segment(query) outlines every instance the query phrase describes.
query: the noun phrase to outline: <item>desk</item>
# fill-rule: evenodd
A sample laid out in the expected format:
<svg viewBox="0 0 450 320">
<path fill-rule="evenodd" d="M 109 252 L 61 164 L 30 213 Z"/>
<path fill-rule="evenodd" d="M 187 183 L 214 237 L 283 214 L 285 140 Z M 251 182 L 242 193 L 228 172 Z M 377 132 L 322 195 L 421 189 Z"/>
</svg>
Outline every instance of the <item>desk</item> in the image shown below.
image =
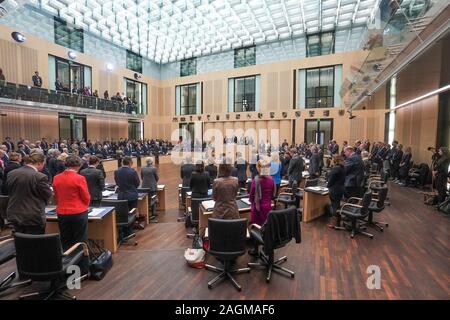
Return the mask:
<svg viewBox="0 0 450 320">
<path fill-rule="evenodd" d="M 164 211 L 166 207 L 165 194 L 165 185 L 161 184 L 163 185 L 157 185 L 157 196 L 158 200 L 157 209 L 159 211 Z"/>
<path fill-rule="evenodd" d="M 208 211 L 204 208 L 203 203 L 203 201 L 201 206 L 200 204 L 199 217 L 199 226 L 198 226 L 200 234 L 203 236 L 206 228 L 207 228 L 208 224 L 208 218 L 213 216 L 212 215 L 212 211 Z M 236 203 L 238 207 L 240 218 L 246 218 L 249 223 L 250 219 L 251 206 L 241 200 L 236 200 Z"/>
<path fill-rule="evenodd" d="M 98 242 L 104 248 L 109 250 L 114 254 L 117 250 L 117 236 L 116 219 L 114 207 L 95 208 L 101 212 L 95 216 L 89 216 L 88 221 L 88 238 Z M 58 218 L 56 214 L 47 214 L 46 219 L 47 220 L 46 227 L 46 233 L 59 233 Z M 46 213 L 56 208 L 55 206 L 46 206 Z"/>
<path fill-rule="evenodd" d="M 104 159 L 106 160 L 102 160 L 102 162 L 105 172 L 112 172 L 118 169 L 118 160 L 116 159 Z"/>
<path fill-rule="evenodd" d="M 149 219 L 148 200 L 148 194 L 146 193 L 139 193 L 138 196 L 138 202 L 137 206 L 138 212 L 140 217 L 144 217 L 144 226 L 145 226 L 149 223 Z M 108 197 L 104 197 L 103 199 L 112 200 L 117 200 L 118 194 L 114 194 Z"/>
<path fill-rule="evenodd" d="M 330 203 L 329 197 L 329 193 L 327 188 L 325 188 L 320 191 L 311 190 L 310 188 L 306 188 L 304 192 L 302 209 L 303 207 L 302 222 L 308 222 L 312 220 L 317 218 L 325 213 L 325 209 L 326 205 Z"/>
<path fill-rule="evenodd" d="M 131 157 L 132 159 L 132 165 L 131 167 L 135 169 L 136 169 L 138 168 L 137 157 L 133 156 L 135 157 Z"/>
</svg>

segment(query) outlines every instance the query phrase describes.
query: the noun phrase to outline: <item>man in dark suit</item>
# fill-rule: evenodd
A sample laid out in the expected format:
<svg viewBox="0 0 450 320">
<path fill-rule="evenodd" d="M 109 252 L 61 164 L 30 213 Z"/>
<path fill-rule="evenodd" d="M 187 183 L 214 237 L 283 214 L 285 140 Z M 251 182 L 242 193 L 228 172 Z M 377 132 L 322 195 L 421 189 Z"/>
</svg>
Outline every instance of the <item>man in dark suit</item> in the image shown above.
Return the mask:
<svg viewBox="0 0 450 320">
<path fill-rule="evenodd" d="M 149 190 L 152 195 L 157 193 L 157 183 L 159 179 L 157 168 L 153 165 L 153 161 L 151 157 L 148 157 L 145 159 L 146 165 L 141 168 L 142 188 L 149 188 Z"/>
<path fill-rule="evenodd" d="M 302 173 L 304 170 L 304 162 L 303 160 L 297 152 L 298 151 L 294 148 L 290 150 L 293 156 L 290 161 L 288 170 L 289 186 L 292 187 L 293 182 L 296 182 L 298 186 L 302 180 Z"/>
<path fill-rule="evenodd" d="M 237 158 L 234 165 L 237 171 L 237 176 L 239 183 L 240 188 L 246 188 L 248 162 L 243 159 L 242 155 L 239 151 L 237 154 Z"/>
<path fill-rule="evenodd" d="M 49 148 L 48 141 L 47 143 L 46 138 L 42 138 L 40 144 L 41 149 L 43 150 L 45 155 L 47 154 Z"/>
<path fill-rule="evenodd" d="M 7 149 L 7 153 L 8 153 L 15 150 L 14 143 L 12 142 L 10 137 L 6 137 L 4 142 L 1 144 L 6 145 Z"/>
<path fill-rule="evenodd" d="M 187 158 L 186 156 L 185 162 L 181 167 L 180 175 L 182 180 L 182 186 L 184 187 L 188 187 L 190 186 L 190 182 L 191 176 L 195 169 L 195 167 L 193 163 L 192 164 L 192 159 L 189 155 Z"/>
<path fill-rule="evenodd" d="M 337 154 L 339 154 L 339 146 L 335 140 L 332 141 L 331 153 L 332 155 Z"/>
<path fill-rule="evenodd" d="M 312 179 L 317 178 L 319 177 L 320 173 L 320 158 L 317 147 L 315 146 L 314 145 L 311 149 L 312 154 L 310 158 L 309 169 L 309 174 Z"/>
<path fill-rule="evenodd" d="M 133 162 L 131 157 L 125 156 L 122 161 L 122 167 L 114 172 L 114 176 L 115 182 L 118 187 L 118 200 L 128 200 L 129 209 L 137 208 L 138 193 L 137 188 L 139 187 L 140 183 L 139 177 L 136 171 L 131 167 Z"/>
<path fill-rule="evenodd" d="M 39 75 L 39 72 L 37 71 L 35 71 L 35 73 L 32 77 L 33 85 L 36 87 L 41 87 L 42 85 L 42 79 Z"/>
<path fill-rule="evenodd" d="M 12 171 L 8 174 L 7 187 L 9 198 L 7 213 L 7 220 L 12 223 L 16 232 L 32 234 L 44 234 L 46 221 L 45 206 L 52 195 L 52 191 L 48 182 L 47 176 L 40 172 L 44 167 L 45 161 L 45 155 L 38 153 L 32 153 L 29 157 L 25 166 Z"/>
<path fill-rule="evenodd" d="M 86 154 L 90 154 L 91 152 L 87 147 L 86 142 L 81 142 L 80 145 L 79 152 L 79 156 L 82 157 Z"/>
<path fill-rule="evenodd" d="M 362 197 L 363 193 L 364 177 L 364 164 L 360 155 L 356 154 L 353 147 L 347 147 L 344 151 L 346 157 L 345 166 L 345 198 L 356 197 Z"/>
<path fill-rule="evenodd" d="M 89 160 L 89 166 L 86 168 L 80 171 L 80 174 L 85 177 L 90 195 L 91 200 L 90 205 L 96 207 L 100 206 L 102 198 L 102 192 L 105 188 L 105 179 L 103 175 L 102 171 L 96 168 L 99 163 L 99 159 L 95 156 L 91 156 Z"/>
<path fill-rule="evenodd" d="M 2 193 L 6 195 L 8 194 L 7 186 L 7 182 L 8 174 L 12 171 L 20 168 L 21 166 L 22 159 L 19 153 L 11 152 L 10 155 L 9 162 L 5 167 L 3 171 L 2 182 Z"/>
</svg>

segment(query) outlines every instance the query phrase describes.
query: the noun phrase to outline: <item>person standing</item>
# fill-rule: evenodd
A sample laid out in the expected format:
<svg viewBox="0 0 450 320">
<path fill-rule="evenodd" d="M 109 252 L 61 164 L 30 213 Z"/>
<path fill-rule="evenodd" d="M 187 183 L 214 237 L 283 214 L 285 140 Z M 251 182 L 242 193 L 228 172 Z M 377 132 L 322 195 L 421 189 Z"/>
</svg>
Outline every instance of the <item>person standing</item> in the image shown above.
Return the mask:
<svg viewBox="0 0 450 320">
<path fill-rule="evenodd" d="M 301 156 L 300 156 L 295 148 L 291 149 L 292 150 L 290 151 L 293 156 L 290 161 L 288 171 L 289 187 L 293 187 L 292 186 L 294 182 L 299 186 L 302 180 L 302 175 L 304 168 L 304 162 Z"/>
<path fill-rule="evenodd" d="M 212 157 L 211 156 L 208 160 L 208 164 L 205 168 L 205 171 L 209 174 L 211 182 L 215 180 L 217 177 L 217 167 L 215 164 L 214 158 Z"/>
<path fill-rule="evenodd" d="M 237 176 L 240 188 L 246 188 L 247 178 L 247 174 L 248 162 L 244 159 L 243 159 L 242 155 L 239 151 L 237 154 L 237 158 L 235 162 L 235 167 L 237 171 Z"/>
<path fill-rule="evenodd" d="M 239 185 L 237 177 L 231 177 L 231 172 L 233 168 L 231 164 L 231 159 L 223 161 L 225 162 L 219 165 L 219 178 L 215 179 L 213 185 L 213 199 L 215 203 L 212 216 L 213 218 L 226 219 L 239 219 L 239 211 L 236 202 L 236 197 L 238 193 L 239 189 Z"/>
<path fill-rule="evenodd" d="M 272 178 L 276 186 L 275 194 L 277 195 L 281 184 L 281 180 L 282 166 L 279 157 L 279 153 L 274 151 L 271 155 L 270 170 L 270 175 Z"/>
<path fill-rule="evenodd" d="M 128 202 L 129 210 L 137 207 L 138 197 L 138 188 L 140 184 L 140 180 L 138 175 L 136 171 L 131 167 L 133 162 L 131 157 L 125 156 L 122 161 L 122 167 L 114 172 L 114 178 L 115 182 L 118 187 L 118 200 L 127 200 Z"/>
<path fill-rule="evenodd" d="M 91 200 L 90 201 L 90 205 L 95 207 L 99 207 L 101 203 L 102 199 L 102 193 L 105 188 L 105 180 L 103 174 L 101 170 L 97 169 L 99 163 L 99 159 L 95 156 L 91 156 L 89 159 L 89 164 L 87 168 L 80 170 L 80 175 L 84 176 L 86 180 Z"/>
<path fill-rule="evenodd" d="M 7 220 L 13 224 L 15 232 L 30 234 L 45 234 L 45 229 L 46 219 L 45 206 L 52 195 L 52 191 L 48 182 L 47 176 L 40 172 L 45 167 L 45 159 L 44 154 L 34 153 L 27 158 L 24 166 L 9 172 L 7 182 L 7 188 L 9 196 L 9 200 L 7 210 Z"/>
<path fill-rule="evenodd" d="M 208 198 L 208 191 L 210 187 L 210 178 L 208 173 L 204 169 L 204 165 L 203 161 L 199 160 L 195 166 L 195 171 L 192 175 L 190 181 L 190 188 L 192 192 L 192 198 Z"/>
<path fill-rule="evenodd" d="M 411 147 L 406 148 L 399 166 L 399 185 L 404 186 L 408 186 L 409 177 L 408 176 L 410 168 L 411 170 L 412 160 L 412 151 Z"/>
<path fill-rule="evenodd" d="M 272 200 L 276 194 L 276 187 L 274 182 L 270 174 L 270 163 L 266 161 L 261 159 L 257 164 L 258 174 L 252 181 L 250 189 L 250 193 L 249 198 L 251 205 L 251 223 L 261 226 L 266 222 L 268 214 L 272 209 Z"/>
<path fill-rule="evenodd" d="M 7 164 L 3 170 L 2 185 L 2 193 L 6 195 L 7 193 L 8 195 L 7 184 L 8 174 L 14 170 L 19 169 L 21 166 L 22 159 L 20 154 L 13 152 L 11 152 L 9 158 L 9 163 Z"/>
<path fill-rule="evenodd" d="M 345 174 L 344 159 L 338 154 L 333 154 L 333 166 L 330 172 L 327 177 L 327 187 L 329 190 L 329 196 L 331 201 L 332 217 L 331 222 L 328 226 L 331 228 L 340 227 L 341 216 L 338 212 L 340 205 L 341 200 L 345 192 Z"/>
<path fill-rule="evenodd" d="M 435 179 L 435 183 L 438 194 L 438 201 L 437 199 L 438 204 L 442 203 L 446 199 L 447 191 L 447 180 L 449 172 L 450 160 L 450 156 L 448 148 L 442 147 L 438 150 L 439 157 L 433 169 L 433 175 Z"/>
<path fill-rule="evenodd" d="M 190 183 L 191 176 L 195 169 L 195 167 L 192 163 L 192 159 L 189 155 L 188 157 L 186 157 L 185 162 L 181 167 L 180 171 L 181 170 L 180 174 L 182 181 L 182 187 L 189 187 Z"/>
<path fill-rule="evenodd" d="M 309 174 L 311 179 L 314 179 L 319 177 L 320 175 L 320 159 L 317 146 L 313 146 L 312 148 L 311 146 L 311 154 L 309 166 Z"/>
<path fill-rule="evenodd" d="M 157 169 L 153 164 L 153 159 L 150 157 L 145 158 L 146 166 L 141 168 L 142 189 L 143 188 L 148 188 L 150 192 L 149 196 L 151 197 L 152 195 L 156 194 L 157 190 L 157 184 L 159 180 L 159 178 Z"/>
<path fill-rule="evenodd" d="M 81 159 L 77 156 L 71 155 L 66 158 L 65 163 L 66 170 L 54 177 L 53 184 L 55 199 L 57 203 L 56 212 L 58 216 L 58 223 L 60 232 L 61 242 L 64 252 L 78 242 L 82 242 L 86 243 L 88 238 L 87 234 L 88 222 L 88 212 L 90 200 L 90 196 L 86 179 L 78 173 L 81 166 Z M 88 259 L 86 256 L 80 264 L 82 274 L 86 273 L 88 269 Z"/>
<path fill-rule="evenodd" d="M 364 164 L 360 156 L 355 153 L 354 147 L 348 146 L 350 147 L 345 148 L 344 153 L 346 158 L 345 163 L 345 198 L 356 197 L 362 197 L 363 193 L 364 175 Z"/>
<path fill-rule="evenodd" d="M 40 76 L 38 71 L 35 71 L 35 73 L 32 77 L 33 85 L 36 87 L 42 87 L 42 78 Z"/>
</svg>

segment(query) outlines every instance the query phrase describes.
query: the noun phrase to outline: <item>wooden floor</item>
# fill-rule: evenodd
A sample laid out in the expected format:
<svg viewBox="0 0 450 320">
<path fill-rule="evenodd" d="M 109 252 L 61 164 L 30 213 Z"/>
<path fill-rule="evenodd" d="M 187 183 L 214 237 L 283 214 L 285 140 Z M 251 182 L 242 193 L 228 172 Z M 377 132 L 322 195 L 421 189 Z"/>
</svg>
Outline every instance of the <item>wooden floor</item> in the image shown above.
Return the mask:
<svg viewBox="0 0 450 320">
<path fill-rule="evenodd" d="M 78 299 L 253 299 L 450 299 L 450 259 L 449 218 L 422 203 L 422 195 L 416 190 L 403 188 L 391 183 L 390 194 L 392 205 L 376 217 L 387 222 L 391 225 L 382 233 L 373 230 L 375 238 L 371 240 L 361 236 L 351 240 L 347 232 L 330 230 L 326 226 L 327 220 L 322 218 L 302 225 L 302 243 L 297 244 L 293 241 L 287 246 L 277 251 L 275 256 L 288 255 L 288 260 L 284 265 L 295 272 L 295 280 L 274 273 L 271 284 L 265 284 L 265 271 L 253 270 L 248 274 L 237 275 L 236 279 L 243 287 L 242 293 L 237 292 L 228 281 L 211 290 L 207 289 L 207 282 L 216 275 L 208 270 L 192 269 L 186 265 L 183 255 L 185 249 L 191 244 L 191 240 L 186 238 L 186 230 L 183 223 L 178 222 L 177 186 L 179 182 L 179 168 L 171 164 L 164 164 L 159 167 L 160 183 L 166 184 L 166 212 L 159 215 L 159 224 L 151 224 L 144 230 L 138 232 L 137 239 L 139 243 L 137 247 L 121 246 L 114 256 L 114 266 L 102 281 L 83 281 L 81 290 L 72 290 Z M 366 284 L 368 275 L 366 271 L 371 264 L 381 267 L 381 289 L 368 290 Z M 0 299 L 16 299 L 19 294 L 36 288 L 38 284 L 1 295 Z M 15 262 L 11 261 L 0 267 L 0 277 L 15 269 Z M 252 257 L 245 255 L 238 259 L 238 266 L 245 266 Z M 207 261 L 216 265 L 221 264 L 210 256 Z"/>
</svg>

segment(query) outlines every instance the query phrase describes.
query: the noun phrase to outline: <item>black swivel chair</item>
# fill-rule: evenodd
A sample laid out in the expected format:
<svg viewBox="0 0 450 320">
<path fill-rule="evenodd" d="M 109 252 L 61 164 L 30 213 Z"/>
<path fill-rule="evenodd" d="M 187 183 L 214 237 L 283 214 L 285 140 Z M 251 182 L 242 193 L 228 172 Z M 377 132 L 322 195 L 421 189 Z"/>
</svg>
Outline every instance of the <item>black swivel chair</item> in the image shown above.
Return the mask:
<svg viewBox="0 0 450 320">
<path fill-rule="evenodd" d="M 275 203 L 280 203 L 284 204 L 285 208 L 286 209 L 291 206 L 296 206 L 298 209 L 299 203 L 299 199 L 297 195 L 298 191 L 298 187 L 296 182 L 293 182 L 291 188 L 285 188 L 285 191 L 280 193 L 277 198 Z"/>
<path fill-rule="evenodd" d="M 366 192 L 362 198 L 358 198 L 354 197 L 349 198 L 347 203 L 344 203 L 338 211 L 345 219 L 350 220 L 350 224 L 348 221 L 344 221 L 344 227 L 334 227 L 335 229 L 342 230 L 350 230 L 352 240 L 356 234 L 362 234 L 369 237 L 371 239 L 373 239 L 373 235 L 364 231 L 367 228 L 364 224 L 364 220 L 369 214 L 369 207 L 371 203 L 372 197 L 372 192 Z"/>
<path fill-rule="evenodd" d="M 138 193 L 146 193 L 148 196 L 148 210 L 150 213 L 149 217 L 149 221 L 146 222 L 148 223 L 158 223 L 156 212 L 156 206 L 157 198 L 155 194 L 153 194 L 155 193 L 150 191 L 150 188 L 144 188 L 140 187 L 142 188 L 137 188 Z"/>
<path fill-rule="evenodd" d="M 65 277 L 68 275 L 67 270 L 69 266 L 75 265 L 80 263 L 84 257 L 88 257 L 88 246 L 84 243 L 77 243 L 63 253 L 59 234 L 29 235 L 30 234 L 14 233 L 14 240 L 16 251 L 16 259 L 18 271 L 23 277 L 28 278 L 32 281 L 46 282 L 51 281 L 51 286 L 47 290 L 21 295 L 20 300 L 29 297 L 45 295 L 44 299 L 47 300 L 54 296 L 75 300 L 76 297 L 70 296 L 63 292 L 67 285 Z M 87 277 L 86 275 L 74 280 L 81 280 Z"/>
<path fill-rule="evenodd" d="M 16 255 L 14 243 L 14 240 L 12 236 L 6 236 L 4 237 L 0 237 L 0 265 L 1 265 L 15 258 Z M 31 284 L 31 280 L 27 280 L 22 282 L 17 282 L 13 283 L 12 281 L 16 278 L 16 272 L 12 272 L 0 281 L 0 293 L 14 287 L 22 286 Z"/>
<path fill-rule="evenodd" d="M 193 228 L 193 230 L 192 228 L 193 233 L 186 234 L 188 238 L 192 238 L 196 236 L 195 235 L 199 233 L 198 226 L 199 224 L 199 220 L 200 206 L 203 201 L 211 200 L 211 198 L 192 198 L 191 201 L 191 207 L 187 209 L 190 213 L 190 217 Z"/>
<path fill-rule="evenodd" d="M 301 241 L 300 218 L 298 209 L 291 207 L 287 209 L 270 211 L 266 222 L 263 227 L 253 224 L 250 233 L 251 238 L 257 248 L 261 245 L 263 246 L 263 251 L 256 249 L 257 254 L 261 262 L 257 262 L 247 263 L 250 268 L 261 267 L 267 269 L 266 282 L 269 283 L 271 279 L 272 271 L 280 272 L 282 274 L 286 274 L 293 278 L 295 277 L 295 273 L 292 271 L 281 266 L 284 262 L 288 261 L 286 255 L 276 260 L 275 261 L 274 250 L 286 246 L 295 236 L 297 244 Z M 284 230 L 280 232 L 277 237 L 272 237 L 271 234 L 275 234 L 276 230 Z"/>
<path fill-rule="evenodd" d="M 9 197 L 6 195 L 0 195 L 0 232 L 5 226 L 5 221 L 7 217 L 6 213 L 8 205 Z"/>
<path fill-rule="evenodd" d="M 118 229 L 118 244 L 137 245 L 137 241 L 129 242 L 127 241 L 137 235 L 132 231 L 132 227 L 137 219 L 136 208 L 133 208 L 130 212 L 128 205 L 128 200 L 116 200 L 104 199 L 101 203 L 101 207 L 114 207 L 116 216 L 116 225 Z"/>
<path fill-rule="evenodd" d="M 225 279 L 229 279 L 238 291 L 242 291 L 242 288 L 236 281 L 232 275 L 245 272 L 250 272 L 250 268 L 243 268 L 232 270 L 230 265 L 233 260 L 240 256 L 244 255 L 246 251 L 246 243 L 247 219 L 237 219 L 229 220 L 209 218 L 208 221 L 209 245 L 208 253 L 223 261 L 224 267 L 220 268 L 208 264 L 204 264 L 206 269 L 219 273 L 220 274 L 208 282 L 208 288 L 210 289 L 216 284 Z"/>
<path fill-rule="evenodd" d="M 374 227 L 383 232 L 384 228 L 389 226 L 387 222 L 374 221 L 373 218 L 373 212 L 378 213 L 384 210 L 385 208 L 385 202 L 387 195 L 388 191 L 388 187 L 384 186 L 383 188 L 380 188 L 378 193 L 376 197 L 374 196 L 368 208 L 369 213 L 367 222 L 364 225 L 368 227 Z"/>
<path fill-rule="evenodd" d="M 305 184 L 304 188 L 313 187 L 318 186 L 319 180 L 318 178 L 310 179 L 312 178 L 307 178 L 305 182 Z M 301 200 L 303 199 L 304 195 L 304 189 L 300 188 L 299 187 L 297 194 L 298 199 Z"/>
</svg>

